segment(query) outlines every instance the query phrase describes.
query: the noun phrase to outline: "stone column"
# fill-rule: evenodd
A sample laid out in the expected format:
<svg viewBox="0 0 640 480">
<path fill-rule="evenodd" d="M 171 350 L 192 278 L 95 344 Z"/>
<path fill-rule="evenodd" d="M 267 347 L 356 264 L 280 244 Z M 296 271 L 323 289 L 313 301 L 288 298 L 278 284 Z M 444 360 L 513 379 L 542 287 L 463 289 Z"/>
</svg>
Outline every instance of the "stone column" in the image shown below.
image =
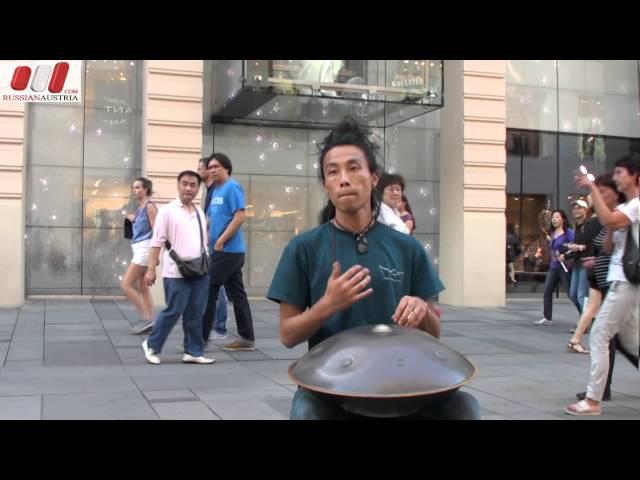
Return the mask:
<svg viewBox="0 0 640 480">
<path fill-rule="evenodd" d="M 506 158 L 505 143 L 506 134 L 505 119 L 505 61 L 456 60 L 445 61 L 444 72 L 445 85 L 444 90 L 445 105 L 441 114 L 441 201 L 440 248 L 439 261 L 440 275 L 447 289 L 440 297 L 442 303 L 459 306 L 498 307 L 505 305 Z"/>
<path fill-rule="evenodd" d="M 159 207 L 177 197 L 176 177 L 179 172 L 188 169 L 196 171 L 198 161 L 201 156 L 202 140 L 203 60 L 147 60 L 145 66 L 143 121 L 143 172 L 153 182 L 155 192 L 154 197 Z M 158 279 L 152 291 L 156 305 L 164 305 L 164 298 L 159 266 Z"/>
<path fill-rule="evenodd" d="M 2 251 L 0 255 L 0 307 L 12 307 L 21 305 L 24 301 L 25 285 L 25 250 L 24 229 L 25 211 L 24 207 L 25 139 L 25 105 L 20 103 L 0 103 L 0 240 L 2 244 Z"/>
</svg>

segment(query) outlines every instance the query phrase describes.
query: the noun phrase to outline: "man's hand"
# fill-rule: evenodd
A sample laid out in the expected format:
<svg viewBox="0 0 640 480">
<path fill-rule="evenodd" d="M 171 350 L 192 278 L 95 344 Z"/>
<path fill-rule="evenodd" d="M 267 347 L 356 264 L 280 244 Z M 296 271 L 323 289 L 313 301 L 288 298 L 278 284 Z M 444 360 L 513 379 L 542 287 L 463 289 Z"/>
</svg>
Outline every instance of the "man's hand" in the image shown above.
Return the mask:
<svg viewBox="0 0 640 480">
<path fill-rule="evenodd" d="M 565 262 L 565 258 L 564 254 L 562 254 L 558 256 L 558 261 L 563 263 Z"/>
<path fill-rule="evenodd" d="M 324 295 L 324 300 L 337 311 L 346 309 L 355 303 L 368 296 L 373 292 L 373 288 L 365 289 L 371 281 L 370 271 L 366 268 L 360 265 L 356 265 L 347 270 L 344 274 L 340 275 L 340 266 L 339 262 L 334 262 L 332 273 L 327 283 L 327 288 Z"/>
<path fill-rule="evenodd" d="M 156 280 L 156 275 L 155 268 L 151 269 L 152 268 L 148 268 L 144 278 L 146 283 L 149 287 L 153 286 Z"/>
<path fill-rule="evenodd" d="M 411 296 L 404 296 L 400 301 L 396 310 L 392 317 L 393 321 L 399 325 L 414 328 L 418 328 L 421 326 L 429 311 L 429 307 L 427 303 L 420 298 Z"/>
<path fill-rule="evenodd" d="M 223 251 L 224 245 L 219 239 L 214 245 L 214 251 L 218 251 L 219 252 Z"/>
</svg>

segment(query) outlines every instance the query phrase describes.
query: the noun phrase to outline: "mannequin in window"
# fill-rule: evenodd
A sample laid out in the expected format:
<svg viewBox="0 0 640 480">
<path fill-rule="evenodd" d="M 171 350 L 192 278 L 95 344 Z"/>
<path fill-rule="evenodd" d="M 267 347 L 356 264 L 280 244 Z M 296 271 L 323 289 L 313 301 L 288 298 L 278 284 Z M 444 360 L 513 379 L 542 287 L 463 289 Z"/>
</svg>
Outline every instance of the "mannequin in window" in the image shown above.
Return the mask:
<svg viewBox="0 0 640 480">
<path fill-rule="evenodd" d="M 545 205 L 538 215 L 538 220 L 540 228 L 546 238 L 549 234 L 551 227 L 551 213 L 550 209 L 551 205 L 551 201 L 546 199 Z"/>
</svg>

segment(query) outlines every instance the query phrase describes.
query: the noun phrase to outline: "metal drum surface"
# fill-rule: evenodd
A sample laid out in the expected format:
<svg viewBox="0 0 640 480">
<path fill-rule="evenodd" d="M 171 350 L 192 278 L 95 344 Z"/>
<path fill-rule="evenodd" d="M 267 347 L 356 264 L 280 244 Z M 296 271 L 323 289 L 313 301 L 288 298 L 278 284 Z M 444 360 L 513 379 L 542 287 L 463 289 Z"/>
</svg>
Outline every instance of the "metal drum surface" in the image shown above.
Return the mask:
<svg viewBox="0 0 640 480">
<path fill-rule="evenodd" d="M 381 324 L 358 327 L 340 332 L 317 345 L 289 367 L 289 376 L 298 385 L 309 390 L 330 396 L 346 410 L 361 415 L 377 417 L 392 417 L 409 415 L 432 403 L 442 401 L 475 376 L 477 369 L 465 356 L 423 331 L 394 325 Z"/>
</svg>

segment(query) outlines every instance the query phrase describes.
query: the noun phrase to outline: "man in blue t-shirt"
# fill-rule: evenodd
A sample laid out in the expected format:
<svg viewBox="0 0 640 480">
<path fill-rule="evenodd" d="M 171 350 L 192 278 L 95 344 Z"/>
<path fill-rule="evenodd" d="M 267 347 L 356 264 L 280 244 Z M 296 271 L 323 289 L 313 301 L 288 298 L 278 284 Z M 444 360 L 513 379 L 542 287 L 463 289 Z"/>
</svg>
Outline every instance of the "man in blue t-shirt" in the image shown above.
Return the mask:
<svg viewBox="0 0 640 480">
<path fill-rule="evenodd" d="M 361 325 L 394 322 L 402 326 L 421 329 L 436 337 L 440 336 L 440 321 L 430 300 L 444 289 L 423 246 L 413 237 L 396 231 L 376 221 L 378 205 L 373 194 L 379 171 L 375 158 L 376 145 L 370 142 L 365 131 L 352 119 L 346 117 L 326 138 L 321 146 L 319 175 L 330 202 L 327 209 L 329 221 L 292 239 L 284 251 L 274 275 L 267 297 L 280 304 L 280 337 L 283 344 L 291 348 L 307 340 L 310 348 L 341 331 Z M 329 397 L 300 387 L 294 396 L 291 413 L 291 419 L 322 419 L 347 418 L 351 416 Z M 475 397 L 457 390 L 451 397 L 416 414 L 417 418 L 479 419 L 479 407 Z"/>
<path fill-rule="evenodd" d="M 219 289 L 223 284 L 233 303 L 239 338 L 222 348 L 228 351 L 248 351 L 255 350 L 255 340 L 251 312 L 242 278 L 242 269 L 245 257 L 245 247 L 241 227 L 246 217 L 244 193 L 240 184 L 231 178 L 232 166 L 230 159 L 223 153 L 214 153 L 209 163 L 209 171 L 215 187 L 207 213 L 209 220 L 210 284 L 208 304 L 203 319 L 203 339 L 208 342 L 213 325 Z"/>
<path fill-rule="evenodd" d="M 226 323 L 227 321 L 227 304 L 226 293 L 222 285 L 219 290 L 215 317 L 214 328 L 215 332 L 212 338 L 215 340 L 227 340 L 227 335 Z M 216 154 L 200 159 L 198 165 L 198 172 L 204 185 L 202 195 L 203 211 L 206 213 L 211 202 L 212 194 L 215 189 L 215 185 L 211 177 L 208 166 L 210 161 Z"/>
</svg>

